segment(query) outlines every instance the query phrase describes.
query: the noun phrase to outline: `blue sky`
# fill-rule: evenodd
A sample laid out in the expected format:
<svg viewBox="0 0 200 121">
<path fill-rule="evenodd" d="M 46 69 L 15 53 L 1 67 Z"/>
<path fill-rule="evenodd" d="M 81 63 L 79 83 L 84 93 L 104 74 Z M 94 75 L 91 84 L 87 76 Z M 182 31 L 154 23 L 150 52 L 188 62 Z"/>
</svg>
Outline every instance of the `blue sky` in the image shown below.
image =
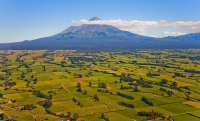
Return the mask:
<svg viewBox="0 0 200 121">
<path fill-rule="evenodd" d="M 200 0 L 0 0 L 0 43 L 14 42 L 18 41 L 29 40 L 53 35 L 58 33 L 66 29 L 70 26 L 75 25 L 79 25 L 84 23 L 89 24 L 94 24 L 86 20 L 96 16 L 103 20 L 96 22 L 98 24 L 109 24 L 117 27 L 123 30 L 131 31 L 131 32 L 148 36 L 160 37 L 172 35 L 174 36 L 189 33 L 196 32 L 200 32 Z"/>
</svg>

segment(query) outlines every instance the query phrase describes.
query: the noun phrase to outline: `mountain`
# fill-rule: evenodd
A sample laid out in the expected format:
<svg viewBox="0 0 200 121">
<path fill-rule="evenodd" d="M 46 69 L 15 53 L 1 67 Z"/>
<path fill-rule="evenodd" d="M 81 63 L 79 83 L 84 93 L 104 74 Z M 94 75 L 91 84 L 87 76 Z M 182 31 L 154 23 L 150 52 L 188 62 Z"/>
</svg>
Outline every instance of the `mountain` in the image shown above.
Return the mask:
<svg viewBox="0 0 200 121">
<path fill-rule="evenodd" d="M 89 20 L 90 21 L 95 21 L 102 20 L 97 17 L 94 17 Z"/>
<path fill-rule="evenodd" d="M 115 38 L 118 37 L 133 37 L 137 35 L 127 31 L 123 31 L 115 27 L 108 25 L 92 24 L 84 24 L 80 26 L 72 26 L 67 29 L 63 31 L 57 35 L 58 39 L 73 38 L 90 38 L 107 37 L 112 37 L 110 38 L 115 37 Z"/>
<path fill-rule="evenodd" d="M 65 30 L 59 33 L 52 36 L 37 39 L 28 41 L 17 42 L 13 43 L 0 44 L 0 49 L 3 50 L 13 49 L 20 50 L 27 50 L 31 49 L 35 50 L 40 49 L 47 49 L 51 50 L 60 49 L 74 49 L 82 51 L 129 51 L 137 49 L 171 49 L 194 48 L 200 48 L 200 33 L 193 33 L 185 35 L 174 37 L 168 36 L 170 37 L 158 38 L 148 37 L 135 34 L 127 31 L 123 31 L 115 27 L 109 25 L 95 24 L 82 24 L 84 25 L 76 26 L 72 26 Z M 99 21 L 100 19 L 98 17 L 94 17 L 89 21 Z"/>
</svg>

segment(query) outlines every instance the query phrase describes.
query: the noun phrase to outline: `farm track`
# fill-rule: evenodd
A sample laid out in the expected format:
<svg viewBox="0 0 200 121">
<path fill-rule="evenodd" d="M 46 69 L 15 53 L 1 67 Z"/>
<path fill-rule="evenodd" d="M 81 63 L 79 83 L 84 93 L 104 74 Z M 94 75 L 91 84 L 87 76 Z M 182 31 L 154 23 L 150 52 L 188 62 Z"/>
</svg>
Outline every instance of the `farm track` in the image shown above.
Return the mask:
<svg viewBox="0 0 200 121">
<path fill-rule="evenodd" d="M 62 84 L 61 84 L 64 89 L 69 93 L 72 93 Z"/>
</svg>

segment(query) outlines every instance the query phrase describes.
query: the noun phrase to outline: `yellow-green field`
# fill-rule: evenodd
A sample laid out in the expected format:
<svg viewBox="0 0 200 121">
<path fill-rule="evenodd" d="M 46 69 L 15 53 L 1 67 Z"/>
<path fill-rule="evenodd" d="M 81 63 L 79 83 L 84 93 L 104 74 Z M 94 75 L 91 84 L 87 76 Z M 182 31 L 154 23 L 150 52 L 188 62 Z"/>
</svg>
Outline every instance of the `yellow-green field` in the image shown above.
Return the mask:
<svg viewBox="0 0 200 121">
<path fill-rule="evenodd" d="M 0 119 L 8 120 L 27 121 L 61 121 L 67 119 L 73 121 L 77 120 L 90 121 L 139 121 L 148 120 L 152 116 L 140 116 L 140 112 L 145 112 L 161 113 L 163 117 L 156 117 L 155 120 L 169 120 L 186 121 L 191 120 L 196 121 L 200 121 L 200 57 L 198 56 L 200 50 L 188 49 L 186 50 L 137 50 L 133 52 L 110 52 L 88 53 L 83 53 L 70 50 L 58 50 L 54 51 L 42 50 L 14 50 L 0 51 Z M 144 97 L 149 101 L 144 101 Z"/>
</svg>

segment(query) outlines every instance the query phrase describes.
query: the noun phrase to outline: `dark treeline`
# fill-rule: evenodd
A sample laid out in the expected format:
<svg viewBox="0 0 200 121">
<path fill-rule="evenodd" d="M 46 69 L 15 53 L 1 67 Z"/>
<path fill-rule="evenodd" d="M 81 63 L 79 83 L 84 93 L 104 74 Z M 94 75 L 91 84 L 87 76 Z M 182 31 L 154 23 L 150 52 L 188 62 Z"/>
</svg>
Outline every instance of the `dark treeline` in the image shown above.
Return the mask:
<svg viewBox="0 0 200 121">
<path fill-rule="evenodd" d="M 184 72 L 194 73 L 199 74 L 200 74 L 200 71 L 199 71 L 192 69 L 185 69 Z"/>
<path fill-rule="evenodd" d="M 129 95 L 124 94 L 119 92 L 117 92 L 117 96 L 118 95 L 125 98 L 132 100 L 134 100 L 134 97 Z"/>
<path fill-rule="evenodd" d="M 51 97 L 37 90 L 34 90 L 33 92 L 33 96 L 34 95 L 41 98 L 49 99 Z"/>
<path fill-rule="evenodd" d="M 125 106 L 129 108 L 133 108 L 136 107 L 132 104 L 127 103 L 123 101 L 119 101 L 119 103 L 117 104 Z"/>
<path fill-rule="evenodd" d="M 154 111 L 152 110 L 151 112 L 143 111 L 138 112 L 138 115 L 141 116 L 146 116 L 147 117 L 146 120 L 154 120 L 158 118 L 166 119 L 164 118 L 166 118 L 163 114 L 156 111 Z"/>
<path fill-rule="evenodd" d="M 155 105 L 154 104 L 146 98 L 144 97 L 142 97 L 141 100 L 147 104 L 151 106 Z"/>
</svg>

